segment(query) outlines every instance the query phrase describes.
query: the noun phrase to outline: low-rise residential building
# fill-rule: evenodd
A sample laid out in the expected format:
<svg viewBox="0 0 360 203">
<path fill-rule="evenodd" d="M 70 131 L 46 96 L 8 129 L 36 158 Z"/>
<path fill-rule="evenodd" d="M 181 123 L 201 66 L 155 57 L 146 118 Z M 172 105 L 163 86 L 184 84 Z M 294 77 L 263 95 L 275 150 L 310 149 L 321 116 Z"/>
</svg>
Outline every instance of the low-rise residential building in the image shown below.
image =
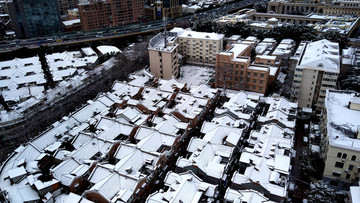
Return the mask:
<svg viewBox="0 0 360 203">
<path fill-rule="evenodd" d="M 226 191 L 224 198 L 225 201 L 223 202 L 228 203 L 242 202 L 253 203 L 264 202 L 268 203 L 272 203 L 272 201 L 271 201 L 261 193 L 257 191 L 249 189 L 245 190 L 236 190 L 229 188 Z"/>
<path fill-rule="evenodd" d="M 179 45 L 179 52 L 184 58 L 188 63 L 201 64 L 209 65 L 213 66 L 216 61 L 216 54 L 223 49 L 223 43 L 224 35 L 215 33 L 198 32 L 187 29 L 179 28 L 173 28 L 170 32 L 177 34 L 177 42 Z"/>
<path fill-rule="evenodd" d="M 277 202 L 286 200 L 289 181 L 289 177 L 291 166 L 291 159 L 293 150 L 294 138 L 294 132 L 288 129 L 282 128 L 273 124 L 265 125 L 258 131 L 252 131 L 248 140 L 249 142 L 249 146 L 244 148 L 239 159 L 240 169 L 235 172 L 231 180 L 231 188 L 236 190 L 251 189 L 261 192 L 269 199 Z"/>
<path fill-rule="evenodd" d="M 359 93 L 355 92 L 348 92 L 331 90 L 327 90 L 323 112 L 323 118 L 321 128 L 321 132 L 324 137 L 321 150 L 323 158 L 325 162 L 325 166 L 323 174 L 323 180 L 329 183 L 333 187 L 339 190 L 348 190 L 349 186 L 358 183 L 360 176 L 360 166 L 359 162 L 360 156 L 360 109 L 360 100 Z"/>
<path fill-rule="evenodd" d="M 167 189 L 167 191 L 161 190 L 152 194 L 148 197 L 146 201 L 148 203 L 165 202 L 203 202 L 212 201 L 216 194 L 217 186 L 203 181 L 191 171 L 186 171 L 188 172 L 180 173 L 168 172 L 165 178 L 164 184 Z"/>
<path fill-rule="evenodd" d="M 46 81 L 40 62 L 39 57 L 31 57 L 22 59 L 18 58 L 12 59 L 14 60 L 0 62 L 0 87 L 1 93 L 5 101 L 11 106 L 29 100 L 28 105 L 32 106 L 37 104 L 39 102 L 34 100 L 34 98 L 41 98 L 43 94 Z M 29 102 L 31 98 L 33 98 L 34 102 Z M 18 109 L 22 108 L 20 105 Z"/>
<path fill-rule="evenodd" d="M 238 145 L 239 145 L 243 135 L 243 128 L 230 126 L 217 124 L 213 122 L 204 122 L 200 132 L 205 135 L 201 138 L 191 138 L 190 142 L 187 148 L 187 153 L 186 157 L 180 157 L 176 163 L 176 172 L 183 172 L 188 170 L 192 171 L 205 181 L 214 184 L 222 184 L 223 179 L 234 162 L 235 155 L 238 151 Z M 241 126 L 245 128 L 247 126 Z"/>
<path fill-rule="evenodd" d="M 297 51 L 296 54 L 299 53 L 300 57 L 296 66 L 295 69 L 292 91 L 293 90 L 292 98 L 299 102 L 299 107 L 313 108 L 319 111 L 323 106 L 327 89 L 335 89 L 338 76 L 340 72 L 340 61 L 339 48 L 338 44 L 325 39 L 318 41 L 305 44 L 299 48 L 303 51 Z"/>
</svg>

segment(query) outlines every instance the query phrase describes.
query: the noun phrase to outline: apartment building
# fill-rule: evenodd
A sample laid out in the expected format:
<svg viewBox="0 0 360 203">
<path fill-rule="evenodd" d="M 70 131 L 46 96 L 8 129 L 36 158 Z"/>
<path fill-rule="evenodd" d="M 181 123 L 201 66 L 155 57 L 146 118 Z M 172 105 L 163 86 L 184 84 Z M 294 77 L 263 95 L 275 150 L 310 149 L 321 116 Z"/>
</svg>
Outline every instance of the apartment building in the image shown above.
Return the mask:
<svg viewBox="0 0 360 203">
<path fill-rule="evenodd" d="M 215 65 L 216 59 L 216 54 L 223 49 L 223 43 L 224 35 L 215 33 L 198 32 L 187 29 L 179 28 L 173 28 L 170 32 L 176 33 L 178 37 L 177 42 L 179 45 L 179 52 L 184 58 L 188 63 L 201 64 L 211 65 Z"/>
<path fill-rule="evenodd" d="M 169 79 L 172 77 L 179 77 L 178 49 L 179 45 L 175 43 L 176 38 L 176 34 L 169 32 L 165 33 L 160 33 L 151 39 L 149 43 L 149 49 L 148 47 L 149 52 L 150 70 L 157 78 Z"/>
<path fill-rule="evenodd" d="M 244 44 L 233 44 L 228 47 L 227 51 L 220 52 L 216 55 L 215 76 L 215 84 L 219 87 L 225 87 L 230 89 L 241 90 L 247 90 L 261 93 L 265 93 L 267 88 L 270 72 L 269 66 L 265 65 L 251 65 L 250 53 L 251 47 L 251 43 Z"/>
<path fill-rule="evenodd" d="M 307 44 L 303 43 L 302 44 L 296 53 L 300 57 L 295 69 L 292 89 L 293 93 L 292 98 L 298 101 L 299 107 L 314 108 L 320 111 L 324 103 L 327 89 L 335 89 L 338 76 L 340 72 L 340 62 L 339 47 L 337 43 L 334 43 L 324 39 L 319 41 L 313 42 Z"/>
<path fill-rule="evenodd" d="M 347 1 L 343 0 L 339 1 L 333 1 L 329 0 L 323 1 L 317 2 L 319 1 L 297 1 L 289 0 L 291 1 L 277 0 L 273 0 L 268 3 L 268 12 L 272 11 L 279 14 L 309 14 L 313 12 L 326 15 L 352 15 L 359 16 L 360 12 L 359 1 Z"/>
<path fill-rule="evenodd" d="M 333 187 L 339 190 L 348 190 L 349 186 L 359 183 L 360 171 L 360 109 L 360 94 L 356 92 L 347 92 L 332 90 L 328 90 L 326 93 L 325 103 L 322 114 L 323 117 L 321 127 L 321 132 L 324 136 L 321 150 L 325 165 L 323 176 L 323 180 L 329 183 Z"/>
<path fill-rule="evenodd" d="M 160 20 L 164 17 L 173 18 L 177 17 L 181 17 L 183 13 L 182 10 L 182 0 L 149 0 L 145 8 L 146 16 L 151 20 Z"/>
<path fill-rule="evenodd" d="M 85 30 L 97 29 L 112 26 L 117 26 L 126 24 L 139 22 L 145 15 L 144 0 L 134 0 L 130 1 L 112 0 L 99 1 L 93 0 L 87 0 L 89 1 L 82 2 L 78 4 L 79 13 L 82 25 L 82 29 Z"/>
</svg>

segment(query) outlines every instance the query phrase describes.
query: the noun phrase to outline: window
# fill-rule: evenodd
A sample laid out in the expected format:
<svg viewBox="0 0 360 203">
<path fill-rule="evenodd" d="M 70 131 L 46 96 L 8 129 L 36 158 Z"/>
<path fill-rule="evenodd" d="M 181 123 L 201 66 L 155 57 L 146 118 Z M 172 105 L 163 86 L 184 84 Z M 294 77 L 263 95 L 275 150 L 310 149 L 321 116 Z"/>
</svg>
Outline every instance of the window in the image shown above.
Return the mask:
<svg viewBox="0 0 360 203">
<path fill-rule="evenodd" d="M 263 91 L 263 87 L 259 87 L 260 92 L 262 89 Z"/>
<path fill-rule="evenodd" d="M 349 174 L 347 174 L 346 177 L 346 179 L 350 179 L 351 175 Z"/>
<path fill-rule="evenodd" d="M 333 171 L 332 175 L 336 177 L 340 177 L 341 175 L 341 173 L 336 171 Z"/>
<path fill-rule="evenodd" d="M 340 158 L 341 158 L 342 154 L 341 152 L 338 152 L 337 157 Z"/>
<path fill-rule="evenodd" d="M 253 79 L 253 83 L 256 83 L 258 81 L 255 79 Z"/>
<path fill-rule="evenodd" d="M 356 160 L 356 156 L 354 154 L 351 158 L 352 161 L 355 161 Z"/>
<path fill-rule="evenodd" d="M 260 74 L 260 77 L 264 77 L 264 74 Z"/>
<path fill-rule="evenodd" d="M 256 89 L 256 86 L 252 86 L 252 89 Z"/>
<path fill-rule="evenodd" d="M 343 168 L 344 164 L 345 163 L 340 162 L 336 162 L 335 165 L 335 167 L 339 168 Z"/>
<path fill-rule="evenodd" d="M 257 76 L 257 73 L 253 73 L 254 76 Z"/>
<path fill-rule="evenodd" d="M 342 156 L 342 159 L 346 159 L 347 158 L 347 154 L 345 152 Z"/>
<path fill-rule="evenodd" d="M 354 166 L 355 165 L 349 165 L 348 169 L 349 171 L 353 170 Z"/>
</svg>

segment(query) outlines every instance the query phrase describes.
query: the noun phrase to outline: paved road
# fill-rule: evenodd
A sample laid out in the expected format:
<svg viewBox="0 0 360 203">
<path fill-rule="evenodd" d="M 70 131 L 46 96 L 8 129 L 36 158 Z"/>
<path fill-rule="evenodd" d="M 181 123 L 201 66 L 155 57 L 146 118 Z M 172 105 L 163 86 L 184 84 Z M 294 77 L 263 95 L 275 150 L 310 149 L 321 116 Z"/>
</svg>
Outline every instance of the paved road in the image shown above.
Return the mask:
<svg viewBox="0 0 360 203">
<path fill-rule="evenodd" d="M 295 139 L 295 145 L 294 147 L 296 151 L 296 157 L 292 160 L 294 161 L 292 167 L 291 175 L 291 179 L 296 185 L 295 189 L 296 188 L 294 192 L 290 194 L 290 198 L 292 198 L 293 202 L 297 202 L 301 203 L 304 198 L 306 198 L 305 192 L 308 190 L 309 186 L 308 184 L 302 181 L 301 172 L 301 165 L 303 142 L 303 138 L 305 134 L 304 131 L 304 121 L 299 119 L 298 118 L 296 126 Z"/>
</svg>

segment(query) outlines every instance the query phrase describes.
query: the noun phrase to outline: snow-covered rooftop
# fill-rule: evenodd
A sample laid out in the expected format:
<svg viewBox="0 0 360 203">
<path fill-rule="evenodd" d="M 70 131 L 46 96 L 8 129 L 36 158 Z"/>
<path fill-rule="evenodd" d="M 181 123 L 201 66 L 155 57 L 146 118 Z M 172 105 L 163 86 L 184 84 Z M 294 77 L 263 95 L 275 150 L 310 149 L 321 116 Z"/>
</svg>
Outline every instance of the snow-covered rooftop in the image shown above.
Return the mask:
<svg viewBox="0 0 360 203">
<path fill-rule="evenodd" d="M 340 56 L 338 43 L 331 42 L 325 39 L 314 42 L 312 42 L 307 45 L 301 60 L 300 60 L 298 65 L 297 68 L 309 68 L 323 70 L 325 71 L 339 73 L 340 71 Z"/>
<path fill-rule="evenodd" d="M 354 98 L 360 98 L 355 96 L 360 93 L 349 93 L 338 91 L 332 90 L 327 92 L 325 102 L 325 106 L 327 114 L 327 135 L 329 139 L 329 144 L 333 146 L 360 151 L 360 139 L 356 139 L 356 134 L 358 133 L 360 124 L 360 110 L 353 110 L 348 108 L 349 101 Z"/>
</svg>

